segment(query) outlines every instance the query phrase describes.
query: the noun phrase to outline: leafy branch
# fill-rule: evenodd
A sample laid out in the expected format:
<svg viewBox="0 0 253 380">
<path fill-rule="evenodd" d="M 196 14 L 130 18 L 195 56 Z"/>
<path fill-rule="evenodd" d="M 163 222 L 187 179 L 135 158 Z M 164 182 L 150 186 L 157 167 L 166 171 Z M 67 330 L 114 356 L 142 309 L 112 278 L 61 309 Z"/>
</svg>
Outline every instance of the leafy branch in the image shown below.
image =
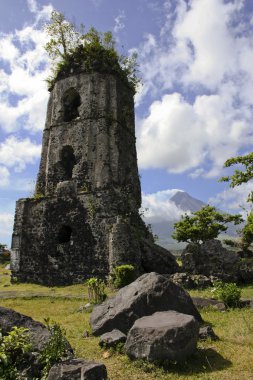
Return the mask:
<svg viewBox="0 0 253 380">
<path fill-rule="evenodd" d="M 80 28 L 80 33 L 73 24 L 67 21 L 62 13 L 52 11 L 50 23 L 45 25 L 45 30 L 50 39 L 44 47 L 52 61 L 52 74 L 47 80 L 49 87 L 49 91 L 53 88 L 55 81 L 60 78 L 68 75 L 77 69 L 81 69 L 86 72 L 92 72 L 96 71 L 116 74 L 127 84 L 134 90 L 140 81 L 138 75 L 137 54 L 133 53 L 130 57 L 118 54 L 115 48 L 115 40 L 110 32 L 101 33 L 92 27 L 87 33 L 83 33 L 84 29 L 82 24 Z"/>
</svg>

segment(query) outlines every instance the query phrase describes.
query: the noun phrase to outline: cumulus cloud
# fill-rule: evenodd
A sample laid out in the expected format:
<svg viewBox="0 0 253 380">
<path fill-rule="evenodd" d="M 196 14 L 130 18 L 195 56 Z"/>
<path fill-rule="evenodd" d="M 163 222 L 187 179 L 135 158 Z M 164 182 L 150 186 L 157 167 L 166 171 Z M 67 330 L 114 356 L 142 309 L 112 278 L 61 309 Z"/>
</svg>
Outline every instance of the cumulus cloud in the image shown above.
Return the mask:
<svg viewBox="0 0 253 380">
<path fill-rule="evenodd" d="M 115 25 L 113 29 L 114 33 L 117 34 L 126 27 L 125 26 L 125 25 L 123 20 L 125 19 L 125 15 L 124 11 L 120 11 L 119 15 L 116 17 L 114 21 L 115 21 Z"/>
<path fill-rule="evenodd" d="M 26 129 L 33 132 L 39 131 L 43 128 L 48 95 L 45 80 L 49 73 L 49 61 L 44 46 L 47 40 L 47 37 L 41 28 L 43 23 L 49 20 L 53 7 L 49 5 L 41 7 L 38 6 L 35 0 L 29 0 L 27 3 L 30 11 L 34 14 L 35 21 L 31 25 L 26 24 L 23 28 L 12 33 L 6 34 L 0 33 L 0 48 L 1 52 L 0 61 L 2 61 L 4 69 L 1 70 L 0 83 L 0 128 L 5 132 L 11 132 L 20 129 Z"/>
<path fill-rule="evenodd" d="M 9 179 L 10 175 L 9 171 L 6 167 L 2 166 L 0 166 L 0 188 L 3 188 L 8 186 L 9 184 Z"/>
<path fill-rule="evenodd" d="M 168 190 L 159 191 L 155 193 L 147 194 L 142 193 L 142 204 L 143 216 L 144 220 L 148 223 L 152 223 L 166 221 L 174 221 L 180 219 L 180 216 L 186 212 L 176 206 L 174 202 L 169 199 L 178 192 L 183 190 L 175 189 L 166 189 Z"/>
<path fill-rule="evenodd" d="M 4 165 L 6 167 L 13 168 L 17 172 L 23 171 L 28 164 L 34 163 L 36 159 L 40 157 L 41 151 L 41 145 L 34 143 L 28 138 L 20 140 L 13 136 L 7 138 L 4 142 L 0 143 L 0 165 Z"/>
<path fill-rule="evenodd" d="M 224 162 L 227 158 L 236 154 L 239 143 L 241 148 L 248 145 L 251 134 L 251 130 L 248 121 L 241 119 L 237 119 L 237 110 L 233 109 L 232 100 L 226 95 L 222 96 L 221 94 L 206 96 L 207 95 L 197 96 L 193 104 L 188 103 L 181 94 L 176 93 L 168 95 L 164 95 L 161 101 L 157 101 L 153 102 L 150 108 L 148 116 L 144 119 L 138 121 L 139 126 L 137 143 L 139 155 L 139 163 L 142 168 L 163 168 L 175 173 L 180 173 L 187 170 L 197 168 L 190 176 L 195 177 L 204 173 L 203 169 L 199 168 L 205 160 L 211 161 L 212 167 L 205 175 L 209 177 L 216 176 L 219 174 Z"/>
<path fill-rule="evenodd" d="M 7 213 L 0 213 L 0 233 L 1 243 L 5 241 L 6 237 L 7 237 L 12 234 L 11 233 L 12 231 L 14 218 L 13 214 Z"/>
<path fill-rule="evenodd" d="M 253 83 L 253 67 L 250 63 L 253 58 L 253 28 L 246 18 L 242 19 L 244 1 L 204 0 L 193 0 L 189 3 L 185 0 L 180 0 L 173 9 L 171 2 L 166 1 L 164 11 L 167 15 L 166 21 L 161 30 L 160 37 L 156 39 L 152 34 L 147 35 L 144 44 L 138 49 L 141 71 L 143 75 L 143 85 L 137 97 L 139 105 L 147 94 L 159 100 L 153 100 L 147 116 L 138 119 L 138 154 L 140 166 L 144 168 L 163 168 L 175 173 L 187 172 L 194 178 L 198 176 L 215 177 L 220 175 L 225 159 L 247 150 L 252 138 L 253 105 L 252 101 Z"/>
<path fill-rule="evenodd" d="M 241 213 L 245 216 L 250 209 L 252 208 L 250 203 L 247 202 L 248 194 L 253 191 L 253 185 L 249 182 L 234 188 L 228 188 L 223 191 L 215 196 L 209 199 L 210 203 L 229 212 L 237 212 Z"/>
</svg>

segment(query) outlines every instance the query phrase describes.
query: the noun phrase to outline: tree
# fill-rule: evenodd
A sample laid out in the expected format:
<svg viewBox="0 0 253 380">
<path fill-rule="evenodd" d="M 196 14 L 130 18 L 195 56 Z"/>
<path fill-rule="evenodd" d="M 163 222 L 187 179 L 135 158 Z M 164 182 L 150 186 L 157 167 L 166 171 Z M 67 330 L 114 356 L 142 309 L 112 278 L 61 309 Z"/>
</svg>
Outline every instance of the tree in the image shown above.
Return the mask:
<svg viewBox="0 0 253 380">
<path fill-rule="evenodd" d="M 52 75 L 47 80 L 50 89 L 52 88 L 56 80 L 61 73 L 68 73 L 73 71 L 73 67 L 82 66 L 82 69 L 88 72 L 96 71 L 117 73 L 134 91 L 140 81 L 137 75 L 137 54 L 133 53 L 130 57 L 123 55 L 119 55 L 115 49 L 115 41 L 111 32 L 100 33 L 93 26 L 87 33 L 83 33 L 84 29 L 82 24 L 80 28 L 80 33 L 72 23 L 68 22 L 63 14 L 56 11 L 52 11 L 50 23 L 45 25 L 45 30 L 50 39 L 44 47 L 52 61 Z"/>
<path fill-rule="evenodd" d="M 6 250 L 7 249 L 7 245 L 5 244 L 1 244 L 0 242 L 0 252 Z"/>
<path fill-rule="evenodd" d="M 45 25 L 45 30 L 50 39 L 45 46 L 45 49 L 53 61 L 57 61 L 61 59 L 65 60 L 78 45 L 81 41 L 81 37 L 79 33 L 75 30 L 75 26 L 71 23 L 67 21 L 62 13 L 56 11 L 52 11 L 50 23 Z"/>
<path fill-rule="evenodd" d="M 225 225 L 232 222 L 236 225 L 242 223 L 242 217 L 239 215 L 234 215 L 224 214 L 219 212 L 213 207 L 209 205 L 206 205 L 199 210 L 189 215 L 185 213 L 182 217 L 180 221 L 175 223 L 174 226 L 175 231 L 171 236 L 179 242 L 190 242 L 199 244 L 204 241 L 217 238 L 220 232 L 225 232 L 229 228 Z"/>
<path fill-rule="evenodd" d="M 228 159 L 224 164 L 224 167 L 230 167 L 237 164 L 241 165 L 245 168 L 242 170 L 235 169 L 233 174 L 231 176 L 227 176 L 220 178 L 219 182 L 230 182 L 230 187 L 234 188 L 235 187 L 247 182 L 253 179 L 253 152 L 243 156 L 239 156 L 232 158 Z M 248 197 L 248 202 L 253 202 L 253 192 L 251 192 Z"/>
<path fill-rule="evenodd" d="M 230 167 L 238 164 L 243 166 L 242 170 L 235 169 L 233 175 L 229 176 L 222 177 L 219 181 L 230 182 L 230 187 L 234 188 L 235 187 L 247 182 L 253 179 L 253 152 L 243 156 L 239 156 L 229 159 L 224 163 L 224 167 Z M 241 241 L 243 248 L 246 249 L 253 243 L 253 211 L 251 207 L 251 211 L 247 215 L 246 225 L 242 228 L 241 233 L 242 240 Z M 253 204 L 253 191 L 249 193 L 247 201 Z"/>
<path fill-rule="evenodd" d="M 253 211 L 251 210 L 247 217 L 247 221 L 245 225 L 242 229 L 241 231 L 242 239 L 242 244 L 245 249 L 247 249 L 253 242 Z"/>
</svg>

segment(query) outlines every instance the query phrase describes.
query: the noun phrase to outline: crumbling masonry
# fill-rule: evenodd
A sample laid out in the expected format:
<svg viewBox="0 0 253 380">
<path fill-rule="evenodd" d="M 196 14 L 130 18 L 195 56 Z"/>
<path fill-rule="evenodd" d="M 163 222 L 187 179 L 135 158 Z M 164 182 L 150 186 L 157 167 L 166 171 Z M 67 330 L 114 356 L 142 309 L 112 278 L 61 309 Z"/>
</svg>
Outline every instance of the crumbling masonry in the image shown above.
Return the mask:
<svg viewBox="0 0 253 380">
<path fill-rule="evenodd" d="M 152 236 L 142 221 L 138 213 L 141 203 L 141 195 L 136 156 L 133 91 L 116 76 L 111 74 L 79 72 L 57 81 L 50 95 L 43 138 L 42 153 L 34 198 L 21 199 L 17 201 L 12 246 L 12 276 L 17 278 L 20 282 L 33 282 L 51 285 L 76 283 L 93 276 L 104 277 L 108 275 L 114 266 L 127 263 L 135 265 L 138 273 L 153 270 L 168 272 L 173 272 L 177 269 L 175 261 L 167 251 L 153 244 Z M 154 263 L 155 254 L 157 258 L 157 264 Z"/>
</svg>

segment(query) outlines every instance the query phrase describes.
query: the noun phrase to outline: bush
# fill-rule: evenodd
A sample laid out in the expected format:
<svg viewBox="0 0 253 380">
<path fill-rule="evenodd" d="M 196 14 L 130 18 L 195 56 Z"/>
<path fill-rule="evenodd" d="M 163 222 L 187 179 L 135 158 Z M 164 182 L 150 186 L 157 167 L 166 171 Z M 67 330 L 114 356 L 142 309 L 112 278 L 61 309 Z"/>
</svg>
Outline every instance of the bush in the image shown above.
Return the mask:
<svg viewBox="0 0 253 380">
<path fill-rule="evenodd" d="M 218 282 L 215 284 L 214 293 L 215 297 L 220 300 L 224 302 L 226 306 L 231 307 L 238 307 L 241 295 L 241 291 L 235 283 L 226 283 Z"/>
<path fill-rule="evenodd" d="M 6 250 L 4 251 L 0 254 L 0 261 L 1 263 L 5 263 L 10 261 L 10 251 Z"/>
<path fill-rule="evenodd" d="M 86 283 L 88 287 L 88 293 L 89 301 L 96 304 L 100 303 L 104 301 L 106 297 L 105 288 L 105 282 L 95 277 L 94 277 L 87 280 Z"/>
<path fill-rule="evenodd" d="M 65 332 L 58 323 L 54 322 L 50 322 L 50 318 L 46 318 L 45 322 L 50 334 L 50 337 L 43 350 L 40 357 L 40 361 L 43 366 L 42 377 L 43 380 L 47 378 L 48 373 L 53 364 L 57 363 L 66 358 L 67 348 L 67 342 L 65 336 Z"/>
<path fill-rule="evenodd" d="M 31 349 L 32 346 L 30 342 L 30 338 L 28 334 L 28 330 L 24 328 L 13 327 L 9 334 L 3 337 L 0 332 L 0 379 L 5 380 L 14 380 L 18 378 L 18 370 L 19 366 L 26 361 L 27 355 Z"/>
<path fill-rule="evenodd" d="M 122 265 L 114 268 L 114 278 L 115 276 L 113 283 L 115 287 L 116 288 L 120 288 L 125 286 L 129 284 L 134 281 L 135 277 L 135 270 L 134 266 L 130 265 Z"/>
</svg>

